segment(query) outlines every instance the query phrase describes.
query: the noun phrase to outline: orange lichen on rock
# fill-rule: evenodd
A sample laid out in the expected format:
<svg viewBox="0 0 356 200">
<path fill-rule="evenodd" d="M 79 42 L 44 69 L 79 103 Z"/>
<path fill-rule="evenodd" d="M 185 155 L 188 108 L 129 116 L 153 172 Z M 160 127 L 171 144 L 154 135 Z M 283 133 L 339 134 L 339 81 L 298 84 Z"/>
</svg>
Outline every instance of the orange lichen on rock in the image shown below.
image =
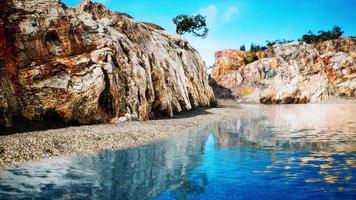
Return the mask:
<svg viewBox="0 0 356 200">
<path fill-rule="evenodd" d="M 251 87 L 244 86 L 240 88 L 240 91 L 241 95 L 246 96 L 248 96 L 252 94 L 254 90 L 252 87 Z"/>
<path fill-rule="evenodd" d="M 333 81 L 335 78 L 333 71 L 330 65 L 330 62 L 331 56 L 326 56 L 323 58 L 322 59 L 324 66 L 324 70 L 327 76 L 330 81 Z"/>
<path fill-rule="evenodd" d="M 237 70 L 241 67 L 244 66 L 244 57 L 246 53 L 247 52 L 236 50 L 226 50 L 222 51 L 219 51 L 215 53 L 215 57 L 216 63 L 215 61 L 215 66 L 212 73 L 212 77 L 217 80 L 224 75 L 229 73 L 235 70 Z"/>
</svg>

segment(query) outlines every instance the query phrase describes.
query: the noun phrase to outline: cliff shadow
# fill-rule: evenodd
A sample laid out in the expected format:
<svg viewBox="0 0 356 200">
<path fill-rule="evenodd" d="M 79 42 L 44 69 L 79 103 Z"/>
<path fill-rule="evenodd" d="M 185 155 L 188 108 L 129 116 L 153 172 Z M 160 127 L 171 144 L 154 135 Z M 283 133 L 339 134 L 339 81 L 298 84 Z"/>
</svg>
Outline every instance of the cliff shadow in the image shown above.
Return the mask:
<svg viewBox="0 0 356 200">
<path fill-rule="evenodd" d="M 168 119 L 166 118 L 173 119 L 178 119 L 191 118 L 200 115 L 208 115 L 213 113 L 207 111 L 208 108 L 200 107 L 196 107 L 190 110 L 177 113 L 175 113 L 173 117 L 166 117 L 162 119 Z"/>
<path fill-rule="evenodd" d="M 235 98 L 232 93 L 231 89 L 229 89 L 218 84 L 216 80 L 209 75 L 209 84 L 213 90 L 214 94 L 217 99 L 233 99 Z"/>
<path fill-rule="evenodd" d="M 32 121 L 21 116 L 16 116 L 13 118 L 14 126 L 12 127 L 6 127 L 0 126 L 0 136 L 4 136 L 8 135 L 26 133 L 28 132 L 43 131 L 54 129 L 59 129 L 68 127 L 73 126 L 80 126 L 80 124 L 76 122 L 65 122 L 58 114 L 51 112 L 44 116 L 44 120 Z"/>
</svg>

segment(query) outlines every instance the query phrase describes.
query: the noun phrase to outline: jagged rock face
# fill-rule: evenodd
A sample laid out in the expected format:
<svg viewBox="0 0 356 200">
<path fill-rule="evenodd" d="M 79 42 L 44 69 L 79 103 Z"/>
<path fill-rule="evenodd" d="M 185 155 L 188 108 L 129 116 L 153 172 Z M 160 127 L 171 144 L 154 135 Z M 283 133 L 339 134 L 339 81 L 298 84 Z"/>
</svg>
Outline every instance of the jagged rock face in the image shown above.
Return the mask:
<svg viewBox="0 0 356 200">
<path fill-rule="evenodd" d="M 356 48 L 356 38 L 354 37 L 350 37 L 346 38 L 341 38 L 333 40 L 330 40 L 319 43 L 316 45 L 315 46 L 318 51 L 320 54 L 321 55 L 329 53 L 335 53 L 339 52 L 350 53 L 355 53 L 356 51 L 355 46 Z"/>
<path fill-rule="evenodd" d="M 269 56 L 232 71 L 224 75 L 215 78 L 219 86 L 230 89 L 234 97 L 241 101 L 268 103 L 297 103 L 318 102 L 332 95 L 338 95 L 355 96 L 356 86 L 356 68 L 354 52 L 356 48 L 355 42 L 356 38 L 344 38 L 332 41 L 327 41 L 316 46 L 296 42 L 282 45 L 275 45 L 264 54 Z M 221 67 L 217 64 L 217 68 Z"/>
<path fill-rule="evenodd" d="M 356 38 L 341 38 L 343 39 L 333 40 L 327 41 L 316 46 L 319 52 L 324 65 L 324 70 L 329 80 L 329 86 L 331 90 L 335 95 L 342 96 L 356 96 Z"/>
<path fill-rule="evenodd" d="M 213 93 L 208 83 L 205 65 L 198 53 L 180 36 L 152 28 L 142 23 L 137 22 L 128 15 L 110 11 L 100 4 L 83 1 L 77 8 L 69 8 L 57 0 L 30 0 L 25 2 L 18 0 L 5 0 L 0 3 L 1 12 L 0 31 L 0 85 L 0 124 L 9 126 L 13 116 L 21 116 L 31 120 L 40 120 L 54 114 L 65 121 L 73 121 L 85 124 L 109 121 L 121 117 L 128 119 L 146 120 L 160 115 L 171 116 L 175 112 L 179 112 L 197 106 L 209 106 L 214 99 Z"/>
<path fill-rule="evenodd" d="M 216 80 L 220 79 L 220 78 L 233 72 L 245 66 L 246 65 L 244 59 L 247 54 L 245 51 L 229 49 L 228 50 L 218 51 L 215 54 L 215 62 L 214 66 L 215 66 L 212 71 L 212 77 Z M 263 51 L 259 51 L 255 53 L 257 54 L 255 55 L 259 58 L 257 59 L 262 59 L 267 57 L 267 54 Z"/>
<path fill-rule="evenodd" d="M 234 50 L 225 50 L 223 51 L 219 51 L 215 53 L 215 66 L 219 66 L 218 67 L 214 67 L 212 72 L 212 76 L 214 79 L 218 79 L 218 78 L 230 73 L 231 72 L 237 70 L 244 65 L 243 58 L 244 60 L 245 53 L 244 51 Z"/>
</svg>

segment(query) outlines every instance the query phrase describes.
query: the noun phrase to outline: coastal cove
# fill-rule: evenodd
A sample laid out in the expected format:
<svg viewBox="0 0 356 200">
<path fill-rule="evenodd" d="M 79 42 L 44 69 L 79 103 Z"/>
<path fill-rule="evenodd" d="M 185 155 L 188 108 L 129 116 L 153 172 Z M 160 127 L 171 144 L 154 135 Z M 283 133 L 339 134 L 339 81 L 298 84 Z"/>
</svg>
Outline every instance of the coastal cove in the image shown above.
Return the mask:
<svg viewBox="0 0 356 200">
<path fill-rule="evenodd" d="M 170 1 L 52 0 L 0 0 L 0 200 L 30 199 L 79 200 L 282 200 L 326 199 L 356 200 L 356 23 L 351 19 L 356 19 L 356 1 L 348 0 L 279 1 L 245 0 Z"/>
<path fill-rule="evenodd" d="M 240 104 L 230 100 L 219 101 L 220 106 L 216 108 L 205 109 L 201 108 L 179 114 L 174 117 L 142 122 L 138 121 L 127 122 L 115 124 L 107 124 L 82 126 L 78 126 L 40 131 L 14 134 L 6 136 L 0 136 L 0 146 L 2 147 L 0 161 L 0 167 L 8 167 L 31 161 L 39 160 L 56 156 L 75 156 L 96 153 L 105 150 L 112 150 L 123 149 L 156 142 L 167 138 L 194 130 L 198 127 L 204 127 L 210 124 L 226 120 L 242 118 L 248 116 L 266 116 L 272 118 L 277 118 L 281 124 L 285 122 L 293 128 L 295 126 L 300 129 L 309 128 L 313 129 L 313 125 L 318 126 L 333 127 L 335 122 L 336 127 L 341 127 L 344 125 L 347 130 L 350 125 L 342 120 L 354 120 L 353 117 L 356 113 L 356 101 L 352 99 L 333 98 L 322 103 L 299 105 L 273 105 L 251 104 Z M 351 130 L 347 134 L 341 137 L 348 137 L 352 143 L 355 140 L 354 135 L 356 132 Z M 322 139 L 329 136 L 320 135 L 315 139 Z M 327 133 L 333 135 L 334 133 Z"/>
<path fill-rule="evenodd" d="M 133 121 L 114 124 L 107 124 L 76 126 L 71 127 L 32 132 L 14 134 L 6 136 L 0 136 L 0 145 L 2 148 L 0 160 L 0 167 L 9 166 L 35 160 L 62 155 L 81 155 L 95 153 L 104 150 L 122 149 L 155 142 L 189 130 L 190 128 L 195 129 L 198 127 L 205 126 L 210 123 L 225 119 L 230 119 L 237 116 L 241 116 L 251 114 L 248 110 L 243 109 L 240 105 L 232 101 L 223 101 L 221 105 L 217 108 L 212 108 L 208 109 L 200 108 L 178 114 L 172 118 L 166 118 L 148 121 Z"/>
<path fill-rule="evenodd" d="M 11 146 L 15 149 L 22 148 L 27 150 L 18 151 L 24 155 L 28 152 L 38 153 L 38 157 L 54 156 L 47 152 L 57 152 L 60 156 L 20 164 L 14 159 L 19 165 L 0 169 L 0 198 L 21 198 L 30 195 L 35 198 L 54 198 L 125 199 L 213 199 L 220 198 L 239 199 L 252 198 L 267 199 L 271 198 L 280 199 L 287 198 L 292 189 L 295 195 L 305 198 L 335 198 L 352 199 L 356 194 L 353 187 L 355 181 L 356 121 L 354 117 L 356 110 L 355 102 L 344 100 L 343 104 L 328 102 L 321 104 L 267 106 L 256 104 L 245 105 L 232 102 L 223 102 L 221 107 L 203 110 L 197 110 L 177 115 L 175 119 L 165 119 L 146 122 L 127 122 L 116 125 L 101 125 L 74 127 L 35 133 L 26 133 L 1 137 L 1 146 L 6 142 L 17 140 L 17 144 Z M 51 145 L 57 142 L 61 141 L 62 147 Z M 3 166 L 12 163 L 2 160 Z M 45 146 L 46 152 L 40 150 Z M 31 141 L 37 141 L 34 145 Z"/>
</svg>

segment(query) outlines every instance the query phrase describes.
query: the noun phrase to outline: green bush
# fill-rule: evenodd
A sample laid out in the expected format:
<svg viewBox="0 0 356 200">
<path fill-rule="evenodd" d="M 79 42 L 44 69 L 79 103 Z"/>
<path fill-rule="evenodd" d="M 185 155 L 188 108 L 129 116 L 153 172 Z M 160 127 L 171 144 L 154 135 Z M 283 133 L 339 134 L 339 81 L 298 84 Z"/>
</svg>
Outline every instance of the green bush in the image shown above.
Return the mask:
<svg viewBox="0 0 356 200">
<path fill-rule="evenodd" d="M 246 54 L 243 59 L 244 64 L 246 65 L 253 62 L 258 60 L 258 55 L 257 57 L 256 52 L 250 52 L 246 53 Z"/>
<path fill-rule="evenodd" d="M 271 47 L 276 44 L 284 44 L 289 43 L 295 41 L 293 40 L 288 40 L 284 39 L 282 40 L 276 39 L 278 40 L 271 41 L 267 40 L 266 42 L 266 46 L 269 47 Z"/>
<path fill-rule="evenodd" d="M 256 54 L 256 52 L 265 50 L 268 48 L 266 46 L 262 46 L 258 45 L 252 43 L 250 47 L 250 52 L 255 52 Z"/>
<path fill-rule="evenodd" d="M 321 31 L 317 32 L 320 33 L 317 35 L 313 34 L 310 30 L 307 34 L 303 35 L 301 39 L 298 40 L 301 41 L 308 43 L 308 44 L 317 43 L 329 40 L 336 39 L 340 38 L 342 36 L 344 32 L 342 31 L 341 27 L 338 26 L 334 26 L 332 30 L 328 31 Z"/>
</svg>

